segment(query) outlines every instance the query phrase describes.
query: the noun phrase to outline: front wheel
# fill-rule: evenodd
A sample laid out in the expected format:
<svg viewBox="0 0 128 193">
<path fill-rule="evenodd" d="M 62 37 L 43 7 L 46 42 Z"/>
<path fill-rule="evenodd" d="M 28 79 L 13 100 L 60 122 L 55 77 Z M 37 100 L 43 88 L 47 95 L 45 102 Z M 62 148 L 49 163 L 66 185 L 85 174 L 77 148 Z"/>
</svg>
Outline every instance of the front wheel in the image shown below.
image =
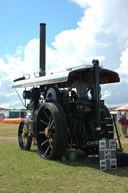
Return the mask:
<svg viewBox="0 0 128 193">
<path fill-rule="evenodd" d="M 66 118 L 63 110 L 61 106 L 57 103 L 44 103 L 40 108 L 38 112 L 36 125 L 37 141 L 38 148 L 41 156 L 45 159 L 53 160 L 58 159 L 63 155 L 66 149 L 67 141 L 67 127 Z"/>
<path fill-rule="evenodd" d="M 18 135 L 18 141 L 19 145 L 22 150 L 29 150 L 31 146 L 32 140 L 32 136 L 28 129 L 28 126 L 27 121 L 21 121 L 20 126 L 19 124 Z"/>
</svg>

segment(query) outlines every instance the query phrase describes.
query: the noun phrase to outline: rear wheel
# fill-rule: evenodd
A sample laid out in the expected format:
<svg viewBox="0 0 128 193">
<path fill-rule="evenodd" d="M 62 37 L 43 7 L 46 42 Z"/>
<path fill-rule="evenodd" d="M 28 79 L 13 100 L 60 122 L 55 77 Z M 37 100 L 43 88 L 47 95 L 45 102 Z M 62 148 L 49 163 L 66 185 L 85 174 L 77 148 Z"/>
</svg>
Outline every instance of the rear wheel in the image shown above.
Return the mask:
<svg viewBox="0 0 128 193">
<path fill-rule="evenodd" d="M 37 118 L 36 131 L 37 139 L 37 143 L 40 154 L 43 158 L 52 160 L 59 159 L 64 153 L 66 149 L 67 139 L 67 131 L 66 133 L 67 127 L 66 120 L 64 112 L 61 106 L 57 103 L 44 103 L 40 108 L 38 112 Z"/>
<path fill-rule="evenodd" d="M 20 126 L 19 124 L 18 135 L 18 139 L 19 145 L 22 150 L 29 150 L 31 146 L 32 141 L 32 137 L 30 131 L 29 133 L 27 121 L 21 121 Z"/>
</svg>

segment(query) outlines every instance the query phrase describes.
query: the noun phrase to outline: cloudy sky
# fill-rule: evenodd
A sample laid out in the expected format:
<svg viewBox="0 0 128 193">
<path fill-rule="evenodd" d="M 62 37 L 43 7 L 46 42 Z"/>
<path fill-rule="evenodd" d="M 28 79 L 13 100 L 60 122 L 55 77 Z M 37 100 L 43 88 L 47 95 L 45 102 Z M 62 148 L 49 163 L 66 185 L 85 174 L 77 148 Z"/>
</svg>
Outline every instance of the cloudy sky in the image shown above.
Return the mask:
<svg viewBox="0 0 128 193">
<path fill-rule="evenodd" d="M 109 84 L 102 87 L 102 97 L 108 106 L 119 106 L 128 103 L 128 23 L 128 14 L 127 10 L 128 6 L 128 1 L 124 0 L 111 0 L 111 4 L 108 0 L 46 0 L 39 0 L 2 0 L 0 8 L 0 26 L 1 24 L 0 33 L 0 107 L 8 108 L 16 108 L 23 107 L 15 91 L 11 87 L 13 79 L 20 77 L 27 73 L 32 74 L 35 72 L 39 71 L 39 33 L 40 23 L 46 23 L 47 38 L 46 53 L 47 72 L 55 70 L 61 70 L 67 67 L 91 63 L 93 58 L 100 60 L 100 64 L 109 69 L 118 72 L 120 76 L 120 83 Z"/>
</svg>

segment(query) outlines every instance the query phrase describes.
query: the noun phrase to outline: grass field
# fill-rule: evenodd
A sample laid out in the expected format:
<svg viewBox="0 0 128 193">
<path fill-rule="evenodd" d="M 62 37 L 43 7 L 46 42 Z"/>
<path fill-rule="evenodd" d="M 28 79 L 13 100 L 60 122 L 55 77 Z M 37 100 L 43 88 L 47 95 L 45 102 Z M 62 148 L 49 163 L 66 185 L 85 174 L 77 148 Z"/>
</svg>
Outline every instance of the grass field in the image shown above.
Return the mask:
<svg viewBox="0 0 128 193">
<path fill-rule="evenodd" d="M 50 161 L 42 159 L 39 155 L 37 151 L 37 147 L 33 145 L 30 151 L 21 151 L 18 146 L 17 140 L 14 137 L 14 140 L 8 138 L 6 139 L 0 140 L 0 193 L 114 193 L 128 193 L 128 167 L 120 167 L 114 170 L 103 172 L 99 170 L 98 161 L 94 160 L 90 160 L 83 156 L 79 158 L 76 162 L 72 162 L 68 160 L 64 161 Z M 18 125 L 10 124 L 0 124 L 0 136 L 4 136 L 13 137 L 17 136 L 17 129 Z M 124 150 L 128 152 L 128 144 L 123 145 Z"/>
<path fill-rule="evenodd" d="M 0 136 L 6 136 L 10 137 L 15 136 L 16 137 L 17 136 L 18 124 L 10 124 L 0 123 Z"/>
</svg>

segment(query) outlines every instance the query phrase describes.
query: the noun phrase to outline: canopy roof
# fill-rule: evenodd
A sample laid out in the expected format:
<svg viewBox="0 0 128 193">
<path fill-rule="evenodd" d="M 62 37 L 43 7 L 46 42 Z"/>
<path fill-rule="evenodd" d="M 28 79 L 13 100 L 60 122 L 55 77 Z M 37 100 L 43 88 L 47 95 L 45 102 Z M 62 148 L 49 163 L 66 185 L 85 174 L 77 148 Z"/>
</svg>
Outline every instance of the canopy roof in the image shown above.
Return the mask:
<svg viewBox="0 0 128 193">
<path fill-rule="evenodd" d="M 128 111 L 128 104 L 127 104 L 125 105 L 124 105 L 113 110 L 118 111 Z"/>
<path fill-rule="evenodd" d="M 12 88 L 17 88 L 26 87 L 37 86 L 44 85 L 42 86 L 58 84 L 58 87 L 61 88 L 71 86 L 73 82 L 81 77 L 81 75 L 85 78 L 85 82 L 86 80 L 87 75 L 90 71 L 90 73 L 93 78 L 94 70 L 94 66 L 92 65 L 82 65 L 84 66 L 80 66 L 67 69 L 65 71 L 57 73 L 53 73 L 49 75 L 44 76 L 33 79 L 29 79 L 27 80 L 23 79 L 19 81 L 15 80 L 12 85 Z M 119 76 L 116 72 L 99 67 L 99 74 L 100 84 L 104 84 L 118 82 L 120 81 Z"/>
</svg>

